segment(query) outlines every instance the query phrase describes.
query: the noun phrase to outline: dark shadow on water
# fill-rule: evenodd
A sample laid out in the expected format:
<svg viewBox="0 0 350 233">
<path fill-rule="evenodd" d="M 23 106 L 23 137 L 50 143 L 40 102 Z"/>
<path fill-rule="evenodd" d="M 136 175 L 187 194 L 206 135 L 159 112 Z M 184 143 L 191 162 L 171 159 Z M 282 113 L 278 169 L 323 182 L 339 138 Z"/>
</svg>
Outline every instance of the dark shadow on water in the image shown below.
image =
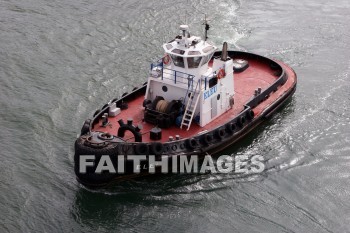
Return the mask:
<svg viewBox="0 0 350 233">
<path fill-rule="evenodd" d="M 109 230 L 117 231 L 116 226 L 123 230 L 129 228 L 134 229 L 133 221 L 140 219 L 140 215 L 155 207 L 162 208 L 173 208 L 176 206 L 186 205 L 190 206 L 201 205 L 195 200 L 182 200 L 181 194 L 191 194 L 193 190 L 187 189 L 179 191 L 178 189 L 190 186 L 206 178 L 208 174 L 199 175 L 195 174 L 161 174 L 161 175 L 145 177 L 135 180 L 118 183 L 111 187 L 103 189 L 93 190 L 80 186 L 76 194 L 74 202 L 71 211 L 72 216 L 78 223 L 86 226 L 90 229 L 101 231 L 111 231 Z"/>
</svg>

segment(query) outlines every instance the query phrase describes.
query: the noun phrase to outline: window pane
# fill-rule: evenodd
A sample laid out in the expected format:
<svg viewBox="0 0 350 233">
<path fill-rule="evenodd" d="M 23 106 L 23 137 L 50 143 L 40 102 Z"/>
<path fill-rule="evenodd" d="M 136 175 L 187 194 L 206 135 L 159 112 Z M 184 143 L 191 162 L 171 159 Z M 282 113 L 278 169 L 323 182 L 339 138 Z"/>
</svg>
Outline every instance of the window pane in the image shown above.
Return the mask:
<svg viewBox="0 0 350 233">
<path fill-rule="evenodd" d="M 199 55 L 202 54 L 198 51 L 190 51 L 189 50 L 188 55 Z"/>
<path fill-rule="evenodd" d="M 206 53 L 214 49 L 214 47 L 212 46 L 208 46 L 206 47 L 202 50 L 204 53 Z"/>
<path fill-rule="evenodd" d="M 182 55 L 186 52 L 183 50 L 177 49 L 173 49 L 172 52 L 175 53 Z"/>
<path fill-rule="evenodd" d="M 187 57 L 188 68 L 198 68 L 199 65 L 201 61 L 202 57 L 189 57 L 188 59 Z"/>
<path fill-rule="evenodd" d="M 209 60 L 210 55 L 208 55 L 203 58 L 203 62 L 202 65 L 206 64 Z"/>
<path fill-rule="evenodd" d="M 202 66 L 203 65 L 205 64 L 208 63 L 209 59 L 210 60 L 214 53 L 212 53 L 208 55 L 203 58 Z"/>
<path fill-rule="evenodd" d="M 172 55 L 171 56 L 171 57 L 175 66 L 181 67 L 184 68 L 184 61 L 183 57 Z"/>
</svg>

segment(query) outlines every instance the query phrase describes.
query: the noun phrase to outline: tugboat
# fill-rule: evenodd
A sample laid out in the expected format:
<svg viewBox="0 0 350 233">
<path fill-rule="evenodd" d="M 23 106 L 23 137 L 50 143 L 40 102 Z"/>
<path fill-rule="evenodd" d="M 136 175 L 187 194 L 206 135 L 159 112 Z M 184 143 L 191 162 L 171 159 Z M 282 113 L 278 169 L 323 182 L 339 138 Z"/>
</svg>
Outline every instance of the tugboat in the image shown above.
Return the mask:
<svg viewBox="0 0 350 233">
<path fill-rule="evenodd" d="M 85 121 L 81 130 L 81 134 L 75 143 L 75 153 L 74 160 L 77 179 L 81 184 L 91 187 L 103 186 L 112 182 L 149 173 L 146 171 L 138 173 L 133 172 L 134 165 L 123 159 L 123 173 L 106 171 L 96 172 L 103 156 L 108 156 L 109 160 L 102 161 L 108 165 L 108 161 L 116 168 L 122 164 L 120 158 L 125 158 L 129 155 L 137 156 L 154 155 L 158 158 L 195 155 L 216 154 L 239 140 L 268 118 L 288 100 L 296 90 L 297 78 L 294 70 L 284 63 L 251 53 L 239 51 L 229 51 L 225 41 L 220 52 L 215 45 L 207 42 L 207 32 L 210 26 L 205 22 L 205 34 L 204 39 L 190 34 L 188 25 L 180 25 L 180 34 L 163 46 L 165 55 L 159 60 L 151 64 L 149 78 L 141 87 L 135 88 L 129 93 L 125 93 L 119 98 L 115 98 L 94 113 L 92 118 Z M 87 163 L 87 159 L 81 159 L 87 155 L 93 156 L 94 160 Z"/>
</svg>

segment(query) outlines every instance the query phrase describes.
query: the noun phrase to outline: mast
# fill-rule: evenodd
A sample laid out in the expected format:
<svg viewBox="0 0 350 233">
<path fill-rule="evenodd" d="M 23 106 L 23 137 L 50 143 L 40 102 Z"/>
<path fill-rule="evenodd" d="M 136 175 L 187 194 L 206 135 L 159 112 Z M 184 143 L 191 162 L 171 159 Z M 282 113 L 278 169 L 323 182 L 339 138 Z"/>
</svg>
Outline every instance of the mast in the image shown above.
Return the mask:
<svg viewBox="0 0 350 233">
<path fill-rule="evenodd" d="M 204 26 L 205 24 L 205 30 L 204 43 L 208 38 L 207 33 L 210 28 L 210 27 L 207 21 L 206 16 L 205 14 Z"/>
</svg>

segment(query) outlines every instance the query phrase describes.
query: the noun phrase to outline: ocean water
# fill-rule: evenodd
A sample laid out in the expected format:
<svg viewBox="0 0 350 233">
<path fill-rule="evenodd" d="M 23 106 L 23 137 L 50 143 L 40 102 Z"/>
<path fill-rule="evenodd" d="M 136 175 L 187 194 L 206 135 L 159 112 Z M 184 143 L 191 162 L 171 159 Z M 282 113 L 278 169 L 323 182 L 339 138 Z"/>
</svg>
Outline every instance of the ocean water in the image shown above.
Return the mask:
<svg viewBox="0 0 350 233">
<path fill-rule="evenodd" d="M 176 1 L 89 1 L 1 0 L 0 5 L 0 159 L 0 232 L 318 232 L 350 232 L 350 22 L 350 2 L 345 0 L 317 0 L 291 1 L 281 0 L 251 1 L 216 1 L 212 0 Z M 299 78 L 297 91 L 290 102 L 270 120 L 261 126 L 242 141 L 224 152 L 236 155 L 264 155 L 267 170 L 257 175 L 215 174 L 193 175 L 169 175 L 124 183 L 105 190 L 88 190 L 77 183 L 73 169 L 73 146 L 83 122 L 105 103 L 138 85 L 144 83 L 147 78 L 149 63 L 163 54 L 161 44 L 178 34 L 178 24 L 189 23 L 192 34 L 203 34 L 204 12 L 208 16 L 210 24 L 209 39 L 219 45 L 227 40 L 229 48 L 257 53 L 284 61 L 294 68 Z"/>
</svg>

